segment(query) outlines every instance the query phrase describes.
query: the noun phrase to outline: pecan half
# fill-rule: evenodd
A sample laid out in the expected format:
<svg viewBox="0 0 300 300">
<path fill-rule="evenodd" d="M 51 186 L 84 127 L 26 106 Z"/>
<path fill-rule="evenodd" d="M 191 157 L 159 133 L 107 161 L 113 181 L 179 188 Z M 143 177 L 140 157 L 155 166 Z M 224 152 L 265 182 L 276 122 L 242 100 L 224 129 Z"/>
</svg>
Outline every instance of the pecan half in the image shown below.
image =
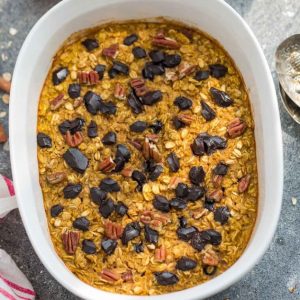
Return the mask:
<svg viewBox="0 0 300 300">
<path fill-rule="evenodd" d="M 159 138 L 159 135 L 151 133 L 148 134 L 147 133 L 145 137 L 149 139 L 150 142 L 157 143 Z"/>
<path fill-rule="evenodd" d="M 91 71 L 87 72 L 83 71 L 79 71 L 77 75 L 78 80 L 80 84 L 93 85 L 97 84 L 99 81 L 99 74 L 95 71 Z"/>
<path fill-rule="evenodd" d="M 114 58 L 116 58 L 118 54 L 119 46 L 118 44 L 112 44 L 112 45 L 108 47 L 103 49 L 102 54 L 107 57 Z"/>
<path fill-rule="evenodd" d="M 131 270 L 129 270 L 127 271 L 122 273 L 121 276 L 122 280 L 125 282 L 133 282 L 133 275 Z"/>
<path fill-rule="evenodd" d="M 173 189 L 175 189 L 180 182 L 182 182 L 181 178 L 176 176 L 173 176 L 170 181 L 168 187 L 168 188 Z"/>
<path fill-rule="evenodd" d="M 158 262 L 164 262 L 166 259 L 166 255 L 167 255 L 165 246 L 163 245 L 159 248 L 155 249 L 155 260 Z"/>
<path fill-rule="evenodd" d="M 161 162 L 162 158 L 162 157 L 157 147 L 154 143 L 149 140 L 149 138 L 145 138 L 145 140 L 142 146 L 142 153 L 145 159 L 147 160 L 151 158 L 156 162 L 158 163 Z"/>
<path fill-rule="evenodd" d="M 74 254 L 79 243 L 80 237 L 80 232 L 78 231 L 74 231 L 68 230 L 63 233 L 62 234 L 61 236 L 64 248 L 67 254 Z"/>
<path fill-rule="evenodd" d="M 166 81 L 174 81 L 178 80 L 178 76 L 176 70 L 174 71 L 173 69 L 167 68 L 165 72 L 165 77 Z"/>
<path fill-rule="evenodd" d="M 117 83 L 115 87 L 114 94 L 115 98 L 122 100 L 125 100 L 126 98 L 126 90 L 124 86 L 119 83 Z"/>
<path fill-rule="evenodd" d="M 187 114 L 181 113 L 183 114 L 178 114 L 177 118 L 183 123 L 187 125 L 190 125 L 194 120 L 194 119 L 193 115 Z"/>
<path fill-rule="evenodd" d="M 196 219 L 197 220 L 201 218 L 209 213 L 209 210 L 205 208 L 199 208 L 199 209 L 192 211 L 191 214 L 192 218 Z"/>
<path fill-rule="evenodd" d="M 48 174 L 46 177 L 46 178 L 48 182 L 48 183 L 53 184 L 57 184 L 63 181 L 66 177 L 66 173 L 64 172 L 55 172 L 57 173 Z"/>
<path fill-rule="evenodd" d="M 228 135 L 230 138 L 234 138 L 242 135 L 246 129 L 247 125 L 246 124 L 243 120 L 239 118 L 236 118 L 232 120 L 227 127 L 227 131 Z"/>
<path fill-rule="evenodd" d="M 5 130 L 2 124 L 0 122 L 0 143 L 3 143 L 7 141 L 8 139 L 8 137 L 6 133 L 5 134 Z"/>
<path fill-rule="evenodd" d="M 144 95 L 149 91 L 146 85 L 146 83 L 144 79 L 140 78 L 135 78 L 131 80 L 130 84 L 131 86 L 134 90 L 137 96 L 142 96 Z"/>
<path fill-rule="evenodd" d="M 162 214 L 157 212 L 151 211 L 143 211 L 141 215 L 140 220 L 143 224 L 147 224 L 152 228 L 157 230 L 161 230 L 163 226 L 171 222 L 170 216 L 167 214 Z"/>
<path fill-rule="evenodd" d="M 239 194 L 240 193 L 244 193 L 248 188 L 250 183 L 251 175 L 248 174 L 244 176 L 239 180 L 238 187 Z"/>
<path fill-rule="evenodd" d="M 214 174 L 212 176 L 212 182 L 214 187 L 217 188 L 221 187 L 223 180 L 224 176 L 220 175 Z"/>
<path fill-rule="evenodd" d="M 203 257 L 202 258 L 202 263 L 205 265 L 213 266 L 217 266 L 219 262 L 219 258 L 217 254 L 214 250 L 210 249 L 205 252 Z"/>
<path fill-rule="evenodd" d="M 125 168 L 121 171 L 121 175 L 123 175 L 125 177 L 131 177 L 132 173 L 133 173 L 133 169 L 131 168 Z"/>
<path fill-rule="evenodd" d="M 104 268 L 100 273 L 100 278 L 104 281 L 109 283 L 113 283 L 121 279 L 121 275 L 118 273 L 116 271 Z"/>
<path fill-rule="evenodd" d="M 175 40 L 167 37 L 165 37 L 164 33 L 159 33 L 153 38 L 152 43 L 152 45 L 155 46 L 170 49 L 178 49 L 180 48 L 180 44 Z"/>
<path fill-rule="evenodd" d="M 1 76 L 0 77 L 0 90 L 1 90 L 9 94 L 10 92 L 11 86 L 11 82 L 10 82 L 6 80 Z"/>
<path fill-rule="evenodd" d="M 178 74 L 179 79 L 181 79 L 188 75 L 192 74 L 195 70 L 196 69 L 196 65 L 192 65 L 186 62 L 182 62 L 178 67 L 178 71 L 179 75 Z"/>
<path fill-rule="evenodd" d="M 142 148 L 143 146 L 141 141 L 136 139 L 134 140 L 129 140 L 129 143 L 138 150 L 142 150 Z"/>
<path fill-rule="evenodd" d="M 105 235 L 109 238 L 115 240 L 121 237 L 123 232 L 123 228 L 120 224 L 112 222 L 109 220 L 108 220 L 104 223 Z"/>
<path fill-rule="evenodd" d="M 76 147 L 83 142 L 83 137 L 82 132 L 78 131 L 73 134 L 68 130 L 64 136 L 66 143 L 71 147 Z"/>
<path fill-rule="evenodd" d="M 111 157 L 109 157 L 103 160 L 103 161 L 99 163 L 98 168 L 101 171 L 105 173 L 108 173 L 114 170 L 116 165 Z"/>
<path fill-rule="evenodd" d="M 65 102 L 64 97 L 64 93 L 63 95 L 62 93 L 57 96 L 57 97 L 50 101 L 50 108 L 51 110 L 55 110 L 59 108 L 62 104 L 63 106 L 64 100 Z"/>
<path fill-rule="evenodd" d="M 214 200 L 216 202 L 220 202 L 223 197 L 223 193 L 222 189 L 219 189 L 215 190 L 209 193 L 208 198 Z"/>
</svg>

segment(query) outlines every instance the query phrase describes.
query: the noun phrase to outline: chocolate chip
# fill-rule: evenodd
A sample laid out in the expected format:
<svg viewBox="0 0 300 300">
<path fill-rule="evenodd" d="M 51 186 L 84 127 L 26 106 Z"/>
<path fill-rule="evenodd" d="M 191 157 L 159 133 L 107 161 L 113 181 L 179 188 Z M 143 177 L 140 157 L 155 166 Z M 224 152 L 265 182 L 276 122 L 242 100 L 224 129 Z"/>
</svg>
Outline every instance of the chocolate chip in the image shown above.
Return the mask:
<svg viewBox="0 0 300 300">
<path fill-rule="evenodd" d="M 198 167 L 194 166 L 190 169 L 189 174 L 189 178 L 192 183 L 196 185 L 198 185 L 203 182 L 205 177 L 205 173 L 204 170 L 202 166 Z"/>
<path fill-rule="evenodd" d="M 159 195 L 155 195 L 153 202 L 153 206 L 158 210 L 164 212 L 169 212 L 170 210 L 170 204 L 166 197 Z"/>
<path fill-rule="evenodd" d="M 89 52 L 99 47 L 99 44 L 97 40 L 96 39 L 92 39 L 88 38 L 89 39 L 84 39 L 86 40 L 82 41 L 82 44 Z"/>
<path fill-rule="evenodd" d="M 204 208 L 205 208 L 212 212 L 214 211 L 214 206 L 215 202 L 214 200 L 207 197 L 206 196 L 204 204 Z"/>
<path fill-rule="evenodd" d="M 217 150 L 225 149 L 227 145 L 227 141 L 223 138 L 216 136 L 212 136 L 206 133 L 202 133 L 196 137 L 191 147 L 192 150 L 195 155 L 200 156 L 207 154 L 209 155 L 213 153 Z"/>
<path fill-rule="evenodd" d="M 155 277 L 157 281 L 158 284 L 164 286 L 174 285 L 174 284 L 178 283 L 179 279 L 176 275 L 170 272 L 155 272 Z"/>
<path fill-rule="evenodd" d="M 165 73 L 165 69 L 164 68 L 161 64 L 155 64 L 151 62 L 147 62 L 144 67 L 142 71 L 142 74 L 145 79 L 153 80 L 156 75 L 162 75 Z"/>
<path fill-rule="evenodd" d="M 130 130 L 134 132 L 140 133 L 144 131 L 148 128 L 148 126 L 147 122 L 141 121 L 137 121 L 133 123 L 130 126 Z"/>
<path fill-rule="evenodd" d="M 82 174 L 84 173 L 87 168 L 89 164 L 89 160 L 87 158 L 81 151 L 76 148 L 69 148 L 63 155 L 64 160 L 65 160 L 69 167 L 78 172 Z"/>
<path fill-rule="evenodd" d="M 63 82 L 66 78 L 68 76 L 69 72 L 67 68 L 62 67 L 56 70 L 52 73 L 52 79 L 53 85 L 58 85 Z"/>
<path fill-rule="evenodd" d="M 227 206 L 221 206 L 216 209 L 214 213 L 214 220 L 220 223 L 223 225 L 227 223 L 230 216 L 231 215 L 229 210 Z"/>
<path fill-rule="evenodd" d="M 130 160 L 131 156 L 131 154 L 129 150 L 126 146 L 122 144 L 118 144 L 117 146 L 116 157 L 121 157 L 126 161 L 124 162 L 128 162 Z"/>
<path fill-rule="evenodd" d="M 184 123 L 180 120 L 179 119 L 177 116 L 174 116 L 172 119 L 172 123 L 175 129 L 177 130 L 185 127 L 187 125 Z"/>
<path fill-rule="evenodd" d="M 159 176 L 160 176 L 163 171 L 163 167 L 160 165 L 158 164 L 154 166 L 151 170 L 148 176 L 148 179 L 152 181 L 153 181 L 157 180 Z"/>
<path fill-rule="evenodd" d="M 73 227 L 80 230 L 85 231 L 87 231 L 89 228 L 90 223 L 88 219 L 85 217 L 78 217 L 80 218 L 76 218 L 73 223 Z"/>
<path fill-rule="evenodd" d="M 195 232 L 194 232 L 191 238 L 191 246 L 195 249 L 199 251 L 202 251 L 207 243 L 206 239 L 204 237 L 202 232 L 197 231 Z"/>
<path fill-rule="evenodd" d="M 186 200 L 188 201 L 192 201 L 192 202 L 196 201 L 200 199 L 204 196 L 205 192 L 205 189 L 202 187 L 197 186 L 193 186 L 188 189 L 188 195 L 186 196 Z"/>
<path fill-rule="evenodd" d="M 102 143 L 105 145 L 113 145 L 115 144 L 117 140 L 117 136 L 115 132 L 114 132 L 111 131 L 104 135 L 104 137 L 102 139 Z"/>
<path fill-rule="evenodd" d="M 173 152 L 171 153 L 167 156 L 167 162 L 171 171 L 173 172 L 177 172 L 178 171 L 180 167 L 180 163 L 178 158 L 176 154 Z"/>
<path fill-rule="evenodd" d="M 157 134 L 162 130 L 164 125 L 163 124 L 160 120 L 156 120 L 155 122 L 150 125 L 149 124 L 149 128 L 151 128 L 155 134 Z"/>
<path fill-rule="evenodd" d="M 82 242 L 82 250 L 87 254 L 95 254 L 96 252 L 96 247 L 95 243 L 91 240 L 84 239 Z"/>
<path fill-rule="evenodd" d="M 159 235 L 158 231 L 155 230 L 151 228 L 150 227 L 149 225 L 145 225 L 144 229 L 145 231 L 145 240 L 149 243 L 157 244 L 159 236 Z"/>
<path fill-rule="evenodd" d="M 211 64 L 213 65 L 209 65 L 210 72 L 211 76 L 216 77 L 214 78 L 219 78 L 223 77 L 227 74 L 228 70 L 229 69 L 225 66 L 221 64 Z"/>
<path fill-rule="evenodd" d="M 94 70 L 98 73 L 99 79 L 100 80 L 102 80 L 104 76 L 104 71 L 105 73 L 106 66 L 102 64 L 99 64 L 95 66 Z"/>
<path fill-rule="evenodd" d="M 40 148 L 51 148 L 52 146 L 52 139 L 47 135 L 43 133 L 38 133 L 37 138 L 37 143 Z"/>
<path fill-rule="evenodd" d="M 187 185 L 183 183 L 179 183 L 176 188 L 175 191 L 176 197 L 183 198 L 184 198 L 188 195 L 189 191 L 189 189 Z"/>
<path fill-rule="evenodd" d="M 213 173 L 217 175 L 225 176 L 227 174 L 229 166 L 228 168 L 228 165 L 225 164 L 221 162 L 222 163 L 218 163 L 216 167 L 213 169 Z"/>
<path fill-rule="evenodd" d="M 188 98 L 183 96 L 181 96 L 177 97 L 174 101 L 174 104 L 181 110 L 186 110 L 192 107 L 193 103 L 191 99 Z"/>
<path fill-rule="evenodd" d="M 115 210 L 118 215 L 122 216 L 126 215 L 128 211 L 128 207 L 121 201 L 119 201 L 115 207 Z"/>
<path fill-rule="evenodd" d="M 160 63 L 164 60 L 165 56 L 165 53 L 163 51 L 159 50 L 153 50 L 149 52 L 149 56 L 154 64 L 156 64 Z"/>
<path fill-rule="evenodd" d="M 175 197 L 177 198 L 173 198 L 170 202 L 170 206 L 175 209 L 178 210 L 182 210 L 186 208 L 187 206 L 186 200 L 185 200 L 181 198 Z"/>
<path fill-rule="evenodd" d="M 101 101 L 102 101 L 101 97 L 97 94 L 91 91 L 88 91 L 84 96 L 83 98 L 86 108 L 90 114 L 96 115 L 99 112 L 100 108 Z"/>
<path fill-rule="evenodd" d="M 153 91 L 151 91 L 147 92 L 144 96 L 141 97 L 142 101 L 143 104 L 146 105 L 152 106 L 154 104 L 158 102 L 162 99 L 162 95 L 161 91 L 157 90 Z"/>
<path fill-rule="evenodd" d="M 223 91 L 217 89 L 213 87 L 211 87 L 210 90 L 211 95 L 214 101 L 218 106 L 223 107 L 228 107 L 232 105 L 233 103 L 233 101 L 227 93 Z"/>
<path fill-rule="evenodd" d="M 144 252 L 144 248 L 143 243 L 138 243 L 140 244 L 134 244 L 134 250 L 137 254 L 138 253 Z"/>
<path fill-rule="evenodd" d="M 177 66 L 181 63 L 181 56 L 178 54 L 169 54 L 171 55 L 166 55 L 162 63 L 163 63 L 164 66 L 168 68 L 173 68 Z"/>
<path fill-rule="evenodd" d="M 134 170 L 132 173 L 131 178 L 135 181 L 141 186 L 143 186 L 145 184 L 146 180 L 146 176 L 141 172 L 137 170 Z"/>
<path fill-rule="evenodd" d="M 115 208 L 114 201 L 109 198 L 108 198 L 104 200 L 100 203 L 99 210 L 100 214 L 105 218 L 107 218 L 111 215 Z"/>
<path fill-rule="evenodd" d="M 109 177 L 105 177 L 107 178 L 102 179 L 99 186 L 100 188 L 101 189 L 107 192 L 119 192 L 121 190 L 119 184 L 113 179 Z"/>
<path fill-rule="evenodd" d="M 131 45 L 138 40 L 138 36 L 136 34 L 132 34 L 128 36 L 123 40 L 123 44 L 129 46 Z"/>
<path fill-rule="evenodd" d="M 216 117 L 216 113 L 215 112 L 207 103 L 202 100 L 201 103 L 201 114 L 206 121 L 210 121 L 214 119 Z"/>
<path fill-rule="evenodd" d="M 125 166 L 126 161 L 125 160 L 123 157 L 119 156 L 117 157 L 115 157 L 114 161 L 115 165 L 114 172 L 119 172 L 123 170 Z"/>
<path fill-rule="evenodd" d="M 116 75 L 120 74 L 129 75 L 129 67 L 125 64 L 119 61 L 114 61 L 112 66 L 110 70 L 109 69 L 109 74 L 110 78 L 114 78 Z"/>
<path fill-rule="evenodd" d="M 78 131 L 82 131 L 83 127 L 85 123 L 84 119 L 80 118 L 76 118 L 73 120 L 67 120 L 63 122 L 58 126 L 61 133 L 62 134 L 64 135 L 68 132 L 66 131 L 70 131 L 71 134 L 75 134 Z"/>
<path fill-rule="evenodd" d="M 62 205 L 58 204 L 53 206 L 52 206 L 50 210 L 50 213 L 52 217 L 57 217 L 63 210 L 64 209 Z"/>
<path fill-rule="evenodd" d="M 184 217 L 182 216 L 178 218 L 180 227 L 185 228 L 187 225 L 187 219 Z"/>
<path fill-rule="evenodd" d="M 101 243 L 101 247 L 105 253 L 105 254 L 109 255 L 113 254 L 117 246 L 117 241 L 110 239 L 108 239 L 104 238 Z"/>
<path fill-rule="evenodd" d="M 89 139 L 90 138 L 94 138 L 98 136 L 98 127 L 96 122 L 92 120 L 88 126 L 87 131 Z"/>
<path fill-rule="evenodd" d="M 107 115 L 114 115 L 116 113 L 117 109 L 116 105 L 111 101 L 106 102 L 102 101 L 100 101 L 99 111 L 104 114 Z"/>
<path fill-rule="evenodd" d="M 81 88 L 80 84 L 76 83 L 73 83 L 69 85 L 68 89 L 68 93 L 70 97 L 70 98 L 75 99 L 79 97 L 80 97 Z"/>
<path fill-rule="evenodd" d="M 198 263 L 194 260 L 185 256 L 183 256 L 177 261 L 176 265 L 176 269 L 183 271 L 187 271 L 196 268 L 197 264 Z"/>
<path fill-rule="evenodd" d="M 82 190 L 82 185 L 80 184 L 68 184 L 63 190 L 64 198 L 67 199 L 73 199 L 77 197 L 80 193 Z"/>
<path fill-rule="evenodd" d="M 176 232 L 178 237 L 180 240 L 189 241 L 192 237 L 194 233 L 198 231 L 195 227 L 179 227 Z"/>
<path fill-rule="evenodd" d="M 107 192 L 103 190 L 102 190 L 98 187 L 94 187 L 90 188 L 90 195 L 91 199 L 95 204 L 99 205 L 105 200 L 107 196 Z"/>
<path fill-rule="evenodd" d="M 132 51 L 133 54 L 135 58 L 139 59 L 144 58 L 148 55 L 147 54 L 146 52 L 143 48 L 139 47 L 134 47 Z"/>
<path fill-rule="evenodd" d="M 134 222 L 127 224 L 125 227 L 121 238 L 123 245 L 127 245 L 130 240 L 132 240 L 140 235 L 141 229 L 141 228 L 138 222 Z"/>
<path fill-rule="evenodd" d="M 136 96 L 134 92 L 132 91 L 127 98 L 127 103 L 128 105 L 131 109 L 133 113 L 138 114 L 144 111 L 143 103 L 142 103 L 140 98 Z"/>
<path fill-rule="evenodd" d="M 210 244 L 212 245 L 217 246 L 221 244 L 222 238 L 221 234 L 215 230 L 211 229 L 206 230 L 202 231 L 201 230 L 202 236 L 202 238 L 207 242 L 205 243 Z"/>
<path fill-rule="evenodd" d="M 206 70 L 198 70 L 195 75 L 194 79 L 198 81 L 200 81 L 208 79 L 210 74 L 210 71 Z"/>
</svg>

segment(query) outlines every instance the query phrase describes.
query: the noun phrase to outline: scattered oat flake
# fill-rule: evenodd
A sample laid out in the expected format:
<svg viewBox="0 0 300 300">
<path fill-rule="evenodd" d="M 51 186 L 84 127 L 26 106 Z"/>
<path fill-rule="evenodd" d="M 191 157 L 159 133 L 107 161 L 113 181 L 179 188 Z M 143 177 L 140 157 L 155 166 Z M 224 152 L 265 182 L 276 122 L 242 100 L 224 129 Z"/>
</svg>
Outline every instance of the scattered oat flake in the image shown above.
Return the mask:
<svg viewBox="0 0 300 300">
<path fill-rule="evenodd" d="M 17 34 L 18 30 L 14 28 L 11 27 L 9 30 L 10 35 L 14 36 L 15 35 Z"/>
<path fill-rule="evenodd" d="M 11 81 L 12 77 L 11 73 L 7 72 L 6 72 L 2 74 L 2 77 L 7 81 Z"/>
<path fill-rule="evenodd" d="M 9 144 L 9 140 L 8 140 L 4 143 L 3 148 L 3 150 L 9 152 L 10 151 Z"/>
<path fill-rule="evenodd" d="M 5 104 L 9 104 L 10 98 L 11 97 L 7 94 L 4 94 L 2 97 L 2 99 Z"/>
<path fill-rule="evenodd" d="M 7 114 L 5 111 L 0 111 L 0 118 L 4 118 Z"/>
<path fill-rule="evenodd" d="M 293 197 L 291 199 L 293 205 L 295 206 L 297 203 L 297 198 Z"/>
</svg>

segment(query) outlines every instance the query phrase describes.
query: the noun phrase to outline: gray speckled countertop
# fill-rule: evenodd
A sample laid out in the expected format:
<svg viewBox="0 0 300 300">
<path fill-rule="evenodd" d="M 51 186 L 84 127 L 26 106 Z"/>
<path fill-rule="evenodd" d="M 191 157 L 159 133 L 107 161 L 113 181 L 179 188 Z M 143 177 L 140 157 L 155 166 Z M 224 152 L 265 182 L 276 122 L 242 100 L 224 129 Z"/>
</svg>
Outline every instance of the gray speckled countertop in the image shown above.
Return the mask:
<svg viewBox="0 0 300 300">
<path fill-rule="evenodd" d="M 276 234 L 270 247 L 260 263 L 245 277 L 238 283 L 221 293 L 210 299 L 214 300 L 235 299 L 262 300 L 300 299 L 300 202 L 292 206 L 291 197 L 300 198 L 300 126 L 294 123 L 283 109 L 280 102 L 280 107 L 284 146 L 285 177 L 282 213 Z M 274 52 L 277 45 L 285 38 L 300 31 L 300 0 L 228 0 L 227 2 L 235 8 L 244 18 L 253 30 L 259 41 L 267 58 L 275 81 L 274 66 Z M 46 300 L 50 299 L 57 300 L 78 299 L 56 282 L 39 261 L 32 248 L 22 224 L 18 211 L 13 211 L 0 226 L 0 247 L 10 253 L 16 262 L 32 283 L 39 299 Z M 18 52 L 27 34 L 38 18 L 59 0 L 0 0 L 0 74 L 6 72 L 12 73 Z M 4 150 L 0 147 L 0 173 L 11 177 L 9 158 L 9 152 Z M 0 112 L 8 110 L 8 106 L 0 101 Z M 15 28 L 18 32 L 13 36 L 9 32 L 11 28 Z M 5 125 L 7 130 L 7 116 L 1 120 Z"/>
</svg>

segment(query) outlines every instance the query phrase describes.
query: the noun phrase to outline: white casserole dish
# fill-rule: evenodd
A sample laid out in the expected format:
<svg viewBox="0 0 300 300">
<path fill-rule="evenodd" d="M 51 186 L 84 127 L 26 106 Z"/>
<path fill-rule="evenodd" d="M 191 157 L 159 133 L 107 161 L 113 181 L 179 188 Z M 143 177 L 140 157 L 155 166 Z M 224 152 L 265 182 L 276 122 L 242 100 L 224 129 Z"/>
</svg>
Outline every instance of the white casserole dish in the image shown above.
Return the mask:
<svg viewBox="0 0 300 300">
<path fill-rule="evenodd" d="M 32 29 L 21 50 L 15 68 L 10 101 L 10 137 L 12 169 L 19 209 L 28 235 L 37 254 L 47 269 L 59 282 L 73 293 L 85 299 L 126 300 L 134 297 L 105 292 L 94 288 L 82 282 L 67 269 L 54 250 L 48 231 L 41 190 L 39 183 L 36 138 L 37 110 L 40 93 L 54 54 L 61 45 L 72 33 L 107 21 L 157 17 L 162 16 L 181 21 L 199 28 L 219 41 L 232 57 L 242 74 L 249 92 L 256 126 L 255 131 L 259 172 L 259 210 L 256 225 L 250 241 L 244 253 L 234 265 L 221 275 L 201 285 L 179 292 L 157 296 L 138 296 L 133 298 L 138 299 L 157 299 L 161 300 L 174 299 L 201 299 L 221 291 L 237 281 L 255 265 L 265 252 L 274 234 L 279 216 L 281 205 L 283 173 L 281 129 L 276 95 L 271 75 L 262 51 L 256 39 L 250 29 L 238 14 L 222 0 L 103 0 L 64 0 L 45 14 Z"/>
</svg>

